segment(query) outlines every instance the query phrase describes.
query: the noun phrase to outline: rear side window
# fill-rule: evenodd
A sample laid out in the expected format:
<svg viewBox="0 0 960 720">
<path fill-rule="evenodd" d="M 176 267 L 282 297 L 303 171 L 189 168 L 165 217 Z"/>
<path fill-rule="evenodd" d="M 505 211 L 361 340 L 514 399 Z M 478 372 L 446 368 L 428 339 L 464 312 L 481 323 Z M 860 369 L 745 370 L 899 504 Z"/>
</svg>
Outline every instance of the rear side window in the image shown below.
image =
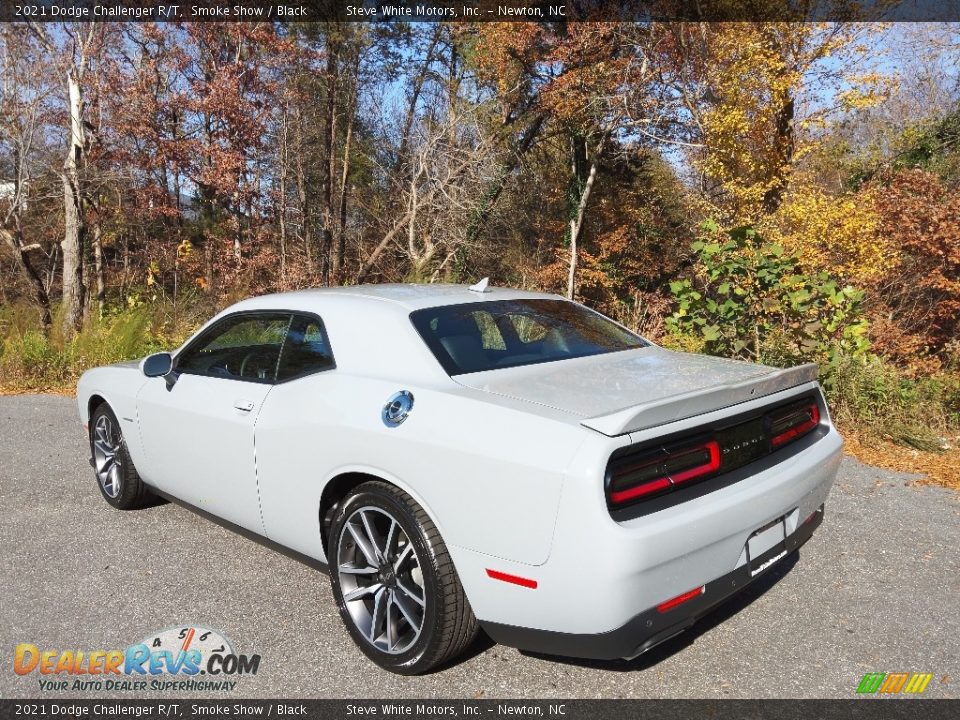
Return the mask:
<svg viewBox="0 0 960 720">
<path fill-rule="evenodd" d="M 448 374 L 453 375 L 562 360 L 619 351 L 646 346 L 646 341 L 603 316 L 573 302 L 547 299 L 518 299 L 442 306 L 415 311 L 410 315 L 413 325 Z"/>
<path fill-rule="evenodd" d="M 323 323 L 319 318 L 311 316 L 294 315 L 280 358 L 277 375 L 277 382 L 293 379 L 324 370 L 332 369 L 335 365 L 332 353 Z"/>
</svg>

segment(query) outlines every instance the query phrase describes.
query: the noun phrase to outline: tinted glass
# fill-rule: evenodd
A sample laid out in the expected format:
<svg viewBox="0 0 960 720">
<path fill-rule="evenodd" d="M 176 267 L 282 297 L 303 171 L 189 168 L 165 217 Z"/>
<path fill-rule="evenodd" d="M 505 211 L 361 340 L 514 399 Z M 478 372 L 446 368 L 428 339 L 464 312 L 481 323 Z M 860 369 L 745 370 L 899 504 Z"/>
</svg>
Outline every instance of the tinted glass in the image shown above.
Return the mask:
<svg viewBox="0 0 960 720">
<path fill-rule="evenodd" d="M 286 343 L 281 354 L 277 377 L 278 381 L 284 381 L 334 367 L 334 361 L 324 327 L 318 318 L 307 316 L 294 316 L 287 337 Z"/>
<path fill-rule="evenodd" d="M 274 382 L 281 349 L 291 322 L 291 315 L 287 313 L 279 314 L 239 315 L 224 319 L 208 330 L 177 359 L 176 370 L 181 373 L 195 374 L 263 382 Z"/>
<path fill-rule="evenodd" d="M 416 311 L 410 315 L 414 326 L 446 371 L 452 375 L 595 355 L 646 346 L 646 341 L 602 316 L 574 303 L 561 300 L 546 300 L 535 299 L 484 302 L 444 306 Z"/>
</svg>

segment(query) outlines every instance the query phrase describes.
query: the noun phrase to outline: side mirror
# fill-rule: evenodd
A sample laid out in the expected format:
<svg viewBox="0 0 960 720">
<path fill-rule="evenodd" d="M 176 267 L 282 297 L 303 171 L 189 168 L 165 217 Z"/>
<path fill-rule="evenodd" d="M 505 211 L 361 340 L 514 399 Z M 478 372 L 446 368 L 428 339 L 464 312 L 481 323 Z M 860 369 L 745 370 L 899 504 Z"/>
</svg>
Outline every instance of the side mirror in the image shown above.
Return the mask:
<svg viewBox="0 0 960 720">
<path fill-rule="evenodd" d="M 148 355 L 141 363 L 140 368 L 144 375 L 148 377 L 162 377 L 168 375 L 172 370 L 173 361 L 170 353 L 164 352 Z"/>
</svg>

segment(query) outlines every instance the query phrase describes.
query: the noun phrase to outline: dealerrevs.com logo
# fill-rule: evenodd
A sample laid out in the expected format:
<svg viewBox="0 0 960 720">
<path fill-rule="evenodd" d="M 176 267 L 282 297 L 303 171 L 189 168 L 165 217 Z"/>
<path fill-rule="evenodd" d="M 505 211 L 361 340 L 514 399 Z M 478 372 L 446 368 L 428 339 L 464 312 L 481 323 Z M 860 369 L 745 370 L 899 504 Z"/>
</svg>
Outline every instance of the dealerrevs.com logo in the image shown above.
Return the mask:
<svg viewBox="0 0 960 720">
<path fill-rule="evenodd" d="M 232 643 L 220 632 L 195 625 L 186 625 L 168 628 L 152 634 L 122 650 L 63 650 L 43 648 L 31 643 L 17 644 L 14 655 L 14 673 L 22 676 L 37 675 L 40 691 L 232 691 L 236 686 L 238 676 L 254 675 L 258 672 L 261 658 L 258 654 L 240 654 L 234 651 Z"/>
</svg>

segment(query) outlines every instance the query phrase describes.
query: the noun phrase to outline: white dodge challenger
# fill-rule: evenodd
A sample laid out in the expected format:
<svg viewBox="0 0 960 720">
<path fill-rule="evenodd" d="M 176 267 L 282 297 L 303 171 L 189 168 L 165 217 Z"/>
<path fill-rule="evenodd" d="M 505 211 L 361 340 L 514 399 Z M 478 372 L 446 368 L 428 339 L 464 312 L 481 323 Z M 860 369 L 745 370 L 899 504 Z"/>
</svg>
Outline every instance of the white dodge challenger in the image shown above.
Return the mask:
<svg viewBox="0 0 960 720">
<path fill-rule="evenodd" d="M 460 654 L 481 628 L 498 643 L 542 653 L 600 659 L 632 658 L 681 631 L 807 541 L 818 524 L 841 457 L 842 440 L 830 421 L 813 365 L 785 369 L 664 350 L 582 305 L 549 294 L 488 288 L 485 281 L 474 286 L 388 285 L 296 291 L 245 300 L 218 314 L 177 351 L 85 372 L 76 395 L 100 492 L 113 508 L 133 509 L 161 495 L 328 571 L 341 616 L 354 641 L 378 665 L 400 674 L 421 673 Z"/>
</svg>

